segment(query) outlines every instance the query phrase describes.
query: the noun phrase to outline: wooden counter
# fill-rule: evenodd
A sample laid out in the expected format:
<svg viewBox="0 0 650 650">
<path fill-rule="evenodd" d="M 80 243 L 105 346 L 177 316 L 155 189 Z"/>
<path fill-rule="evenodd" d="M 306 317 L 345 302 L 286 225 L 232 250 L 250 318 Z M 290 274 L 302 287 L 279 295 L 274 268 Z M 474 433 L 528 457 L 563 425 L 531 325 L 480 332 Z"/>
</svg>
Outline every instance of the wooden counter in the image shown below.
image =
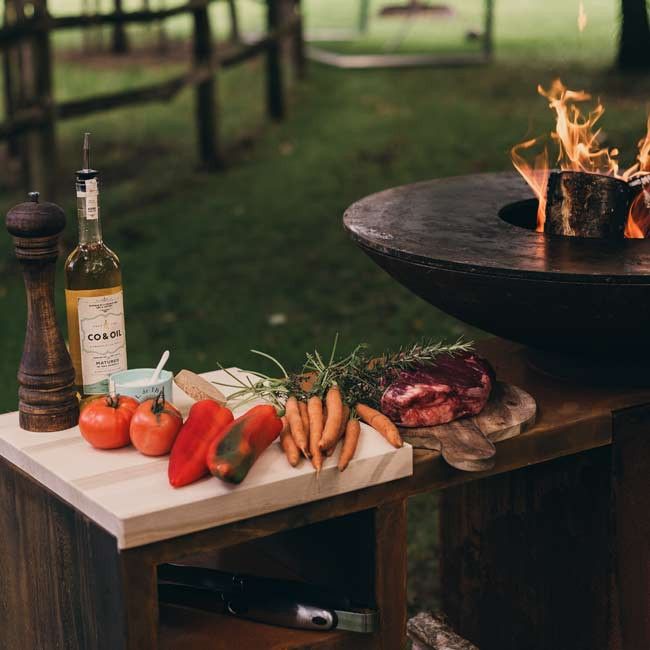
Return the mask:
<svg viewBox="0 0 650 650">
<path fill-rule="evenodd" d="M 458 631 L 485 650 L 650 648 L 649 562 L 650 446 L 644 439 L 650 420 L 650 390 L 577 387 L 538 375 L 527 367 L 522 347 L 494 339 L 482 346 L 502 380 L 521 386 L 538 400 L 538 423 L 521 436 L 497 444 L 497 464 L 491 471 L 480 474 L 462 473 L 447 466 L 437 453 L 415 453 L 414 476 L 130 549 L 119 549 L 116 538 L 3 458 L 0 491 L 0 524 L 3 534 L 0 558 L 1 598 L 7 624 L 0 626 L 0 647 L 12 649 L 63 647 L 76 649 L 219 648 L 379 648 L 397 650 L 403 644 L 406 615 L 406 498 L 423 491 L 443 489 L 443 598 Z M 258 539 L 291 551 L 320 540 L 324 549 L 317 558 L 328 571 L 304 563 L 295 574 L 306 579 L 338 579 L 367 592 L 381 611 L 381 632 L 367 637 L 345 633 L 299 633 L 173 608 L 159 617 L 154 570 L 158 564 L 253 544 Z M 339 540 L 355 539 L 354 547 L 339 553 Z"/>
</svg>

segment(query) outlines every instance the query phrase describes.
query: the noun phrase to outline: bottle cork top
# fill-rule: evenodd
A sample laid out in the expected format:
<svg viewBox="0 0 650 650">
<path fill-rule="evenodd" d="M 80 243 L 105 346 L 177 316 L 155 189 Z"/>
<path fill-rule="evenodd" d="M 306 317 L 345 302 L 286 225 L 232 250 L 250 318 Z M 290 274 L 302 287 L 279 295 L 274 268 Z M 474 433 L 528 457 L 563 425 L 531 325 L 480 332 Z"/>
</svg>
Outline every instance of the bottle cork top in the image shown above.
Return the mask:
<svg viewBox="0 0 650 650">
<path fill-rule="evenodd" d="M 99 175 L 98 171 L 91 168 L 90 165 L 90 133 L 86 132 L 84 135 L 83 150 L 82 148 L 83 158 L 83 168 L 77 171 L 76 174 L 77 180 L 82 181 L 95 178 Z"/>
</svg>

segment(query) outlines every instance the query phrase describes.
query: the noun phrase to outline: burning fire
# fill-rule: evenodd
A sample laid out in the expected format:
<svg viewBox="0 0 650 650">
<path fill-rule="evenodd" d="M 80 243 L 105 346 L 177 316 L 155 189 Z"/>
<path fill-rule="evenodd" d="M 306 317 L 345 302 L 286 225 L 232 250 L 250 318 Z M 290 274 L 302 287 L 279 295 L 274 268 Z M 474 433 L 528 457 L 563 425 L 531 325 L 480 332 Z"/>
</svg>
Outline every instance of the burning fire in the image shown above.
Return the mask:
<svg viewBox="0 0 650 650">
<path fill-rule="evenodd" d="M 600 101 L 588 114 L 584 114 L 576 104 L 591 100 L 591 95 L 583 91 L 573 91 L 566 88 L 559 79 L 554 81 L 549 91 L 538 85 L 538 93 L 549 100 L 549 107 L 556 112 L 556 125 L 550 136 L 557 146 L 556 166 L 563 170 L 609 175 L 627 181 L 650 174 L 650 117 L 648 121 L 646 137 L 639 142 L 639 152 L 636 163 L 623 171 L 619 170 L 618 150 L 600 147 L 601 129 L 596 125 L 605 111 Z M 550 167 L 548 149 L 540 137 L 520 143 L 511 149 L 511 156 L 513 164 L 531 188 L 539 200 L 537 219 L 537 231 L 543 231 L 546 211 L 546 196 Z M 643 190 L 634 201 L 630 209 L 625 235 L 630 238 L 643 238 L 646 230 L 650 231 L 650 183 L 643 183 Z M 522 154 L 536 148 L 532 164 Z"/>
<path fill-rule="evenodd" d="M 631 205 L 625 231 L 625 237 L 629 238 L 640 239 L 645 238 L 645 233 L 650 232 L 650 183 L 644 179 L 650 180 L 650 175 L 643 177 L 642 190 L 634 200 Z"/>
</svg>

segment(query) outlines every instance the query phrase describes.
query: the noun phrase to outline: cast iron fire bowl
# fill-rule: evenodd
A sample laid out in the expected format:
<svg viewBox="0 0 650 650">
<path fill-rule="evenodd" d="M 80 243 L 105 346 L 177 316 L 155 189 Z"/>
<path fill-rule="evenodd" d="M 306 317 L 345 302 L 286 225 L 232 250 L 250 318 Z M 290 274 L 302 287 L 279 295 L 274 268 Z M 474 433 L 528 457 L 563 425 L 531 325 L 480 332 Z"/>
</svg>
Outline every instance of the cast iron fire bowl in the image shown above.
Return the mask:
<svg viewBox="0 0 650 650">
<path fill-rule="evenodd" d="M 351 206 L 344 215 L 344 224 L 352 239 L 378 264 L 402 284 L 433 305 L 471 325 L 543 352 L 545 357 L 554 352 L 580 363 L 580 359 L 618 362 L 625 358 L 629 361 L 645 363 L 650 357 L 650 241 L 589 239 L 556 237 L 535 231 L 537 200 L 516 172 L 447 178 L 393 188 L 365 198 Z"/>
</svg>

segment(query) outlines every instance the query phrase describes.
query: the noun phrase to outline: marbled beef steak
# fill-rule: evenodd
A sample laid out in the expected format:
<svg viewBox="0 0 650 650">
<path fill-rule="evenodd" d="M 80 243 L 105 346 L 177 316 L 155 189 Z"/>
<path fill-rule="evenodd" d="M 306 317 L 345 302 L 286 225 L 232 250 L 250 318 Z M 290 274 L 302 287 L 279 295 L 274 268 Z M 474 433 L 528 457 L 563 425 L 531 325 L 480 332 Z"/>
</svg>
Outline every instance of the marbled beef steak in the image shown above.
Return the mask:
<svg viewBox="0 0 650 650">
<path fill-rule="evenodd" d="M 465 353 L 456 355 L 440 355 L 435 364 L 417 369 L 399 372 L 396 378 L 386 389 L 381 400 L 381 411 L 398 425 L 409 427 L 433 426 L 446 423 L 459 418 L 478 414 L 485 406 L 490 396 L 495 378 L 493 369 L 486 360 L 473 353 Z"/>
</svg>

